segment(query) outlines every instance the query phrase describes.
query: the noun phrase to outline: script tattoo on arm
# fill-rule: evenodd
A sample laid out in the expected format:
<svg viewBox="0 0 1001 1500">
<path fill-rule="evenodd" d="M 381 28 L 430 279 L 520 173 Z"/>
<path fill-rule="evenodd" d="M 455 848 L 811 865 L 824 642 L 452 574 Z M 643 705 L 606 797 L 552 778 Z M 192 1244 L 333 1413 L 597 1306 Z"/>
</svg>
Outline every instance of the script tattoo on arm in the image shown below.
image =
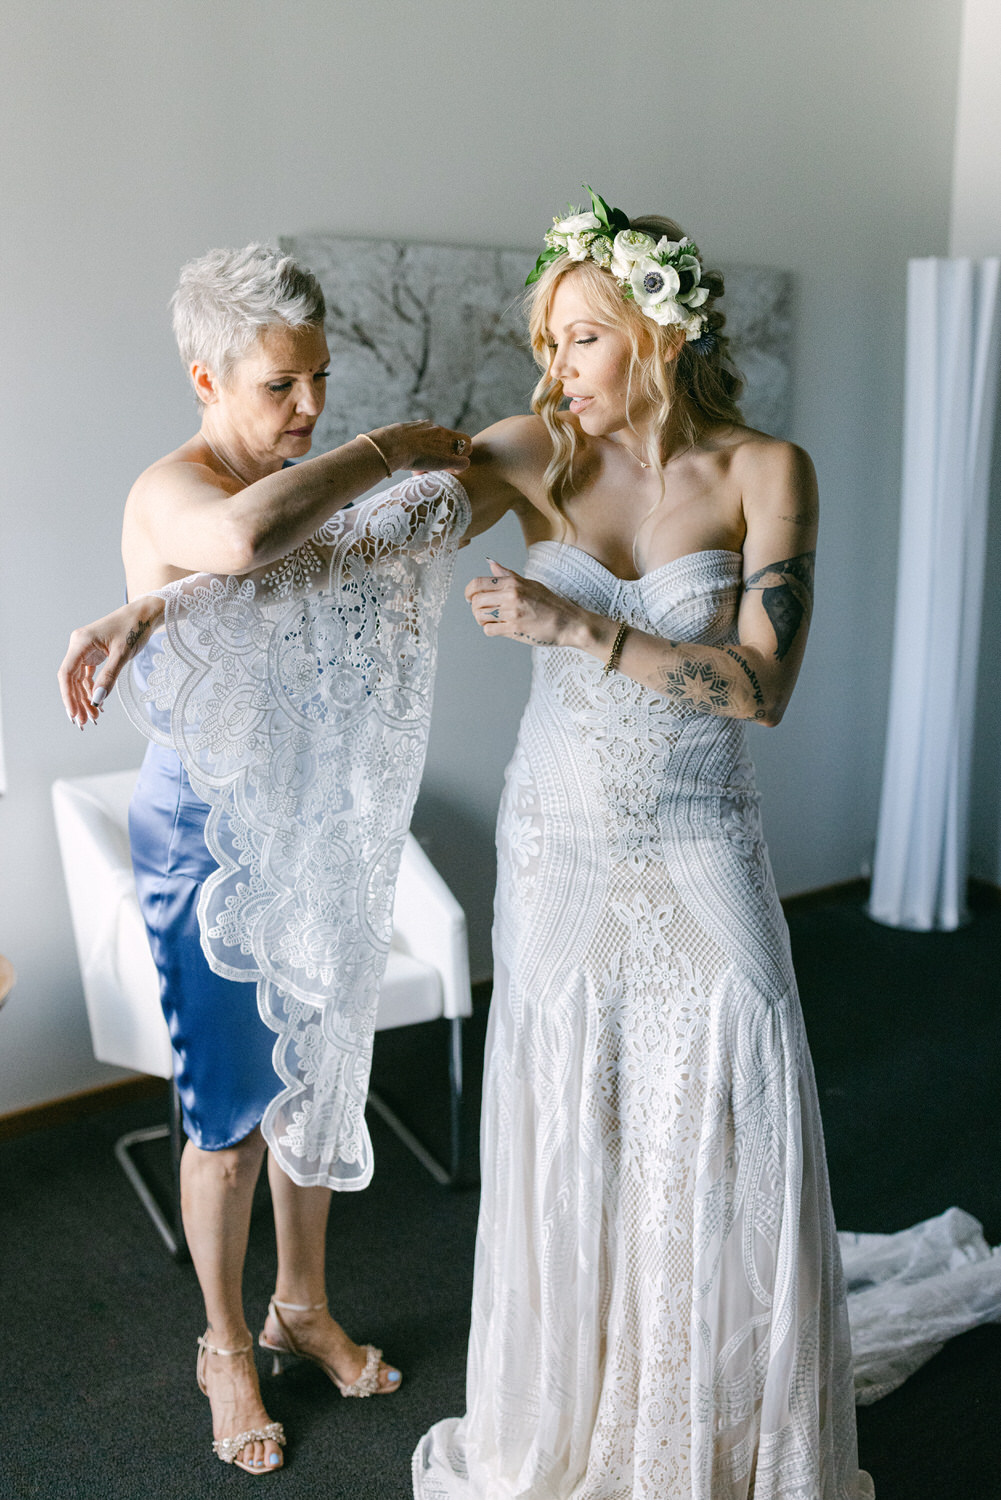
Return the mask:
<svg viewBox="0 0 1001 1500">
<path fill-rule="evenodd" d="M 758 591 L 762 593 L 762 603 L 776 636 L 776 658 L 780 661 L 784 659 L 796 637 L 804 618 L 808 618 L 812 608 L 815 553 L 811 551 L 767 566 L 752 574 L 744 583 L 745 592 Z"/>
<path fill-rule="evenodd" d="M 139 620 L 136 624 L 129 632 L 126 639 L 126 644 L 127 650 L 131 653 L 137 649 L 143 638 L 150 628 L 150 621 Z"/>
<path fill-rule="evenodd" d="M 750 664 L 741 653 L 730 646 L 725 645 L 720 648 L 735 661 L 746 677 L 752 693 L 755 709 L 753 716 L 756 720 L 766 718 L 765 700 L 758 678 Z"/>
</svg>

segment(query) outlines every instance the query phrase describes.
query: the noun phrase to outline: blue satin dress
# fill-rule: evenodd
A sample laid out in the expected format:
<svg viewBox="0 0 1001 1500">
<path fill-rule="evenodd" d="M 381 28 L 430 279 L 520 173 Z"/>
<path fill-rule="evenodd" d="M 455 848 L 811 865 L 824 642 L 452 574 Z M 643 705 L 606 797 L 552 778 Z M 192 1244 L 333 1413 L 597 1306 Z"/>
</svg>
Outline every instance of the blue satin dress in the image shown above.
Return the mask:
<svg viewBox="0 0 1001 1500">
<path fill-rule="evenodd" d="M 217 868 L 203 837 L 209 806 L 196 796 L 175 751 L 150 743 L 130 807 L 129 832 L 137 892 L 160 982 L 162 1006 L 171 1036 L 175 1074 L 187 1136 L 201 1149 L 218 1150 L 240 1141 L 254 1129 L 282 1085 L 271 1063 L 275 1036 L 260 1017 L 256 1001 L 256 984 L 225 979 L 211 971 L 201 948 L 197 909 L 202 883 Z"/>
</svg>

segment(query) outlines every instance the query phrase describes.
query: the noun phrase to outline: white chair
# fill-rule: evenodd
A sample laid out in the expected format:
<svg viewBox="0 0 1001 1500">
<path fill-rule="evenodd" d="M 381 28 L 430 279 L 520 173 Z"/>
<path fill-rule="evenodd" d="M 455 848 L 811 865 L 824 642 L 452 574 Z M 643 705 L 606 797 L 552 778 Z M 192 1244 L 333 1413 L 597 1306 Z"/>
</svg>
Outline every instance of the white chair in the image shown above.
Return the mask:
<svg viewBox="0 0 1001 1500">
<path fill-rule="evenodd" d="M 137 770 L 55 781 L 51 791 L 95 1058 L 124 1068 L 172 1080 L 171 1124 L 131 1132 L 116 1142 L 115 1153 L 171 1253 L 182 1259 L 186 1254 L 180 1217 L 178 1172 L 182 1135 L 168 1031 L 159 1005 L 159 984 L 136 894 L 128 842 L 127 812 L 138 774 Z M 379 1031 L 442 1018 L 449 1020 L 450 1146 L 448 1166 L 440 1164 L 380 1096 L 370 1090 L 369 1102 L 440 1184 L 451 1185 L 459 1179 L 463 1142 L 462 1022 L 472 1013 L 465 917 L 461 907 L 412 835 L 407 835 L 396 893 L 392 944 L 380 996 L 376 1026 Z M 163 1213 L 130 1153 L 138 1143 L 170 1136 L 174 1190 L 172 1223 Z"/>
</svg>

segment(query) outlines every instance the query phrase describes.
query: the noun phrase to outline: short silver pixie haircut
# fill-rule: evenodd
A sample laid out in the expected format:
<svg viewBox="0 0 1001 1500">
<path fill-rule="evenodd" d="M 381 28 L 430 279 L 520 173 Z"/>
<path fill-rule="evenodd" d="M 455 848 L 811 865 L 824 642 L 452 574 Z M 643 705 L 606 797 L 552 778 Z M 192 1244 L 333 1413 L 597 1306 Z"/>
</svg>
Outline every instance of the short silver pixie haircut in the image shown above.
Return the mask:
<svg viewBox="0 0 1001 1500">
<path fill-rule="evenodd" d="M 236 363 L 246 354 L 268 326 L 283 325 L 295 329 L 324 324 L 325 310 L 324 296 L 315 275 L 275 247 L 256 243 L 237 249 L 214 249 L 182 266 L 179 283 L 171 301 L 173 326 L 181 358 L 187 369 L 195 362 L 204 363 L 218 379 L 225 380 Z"/>
</svg>

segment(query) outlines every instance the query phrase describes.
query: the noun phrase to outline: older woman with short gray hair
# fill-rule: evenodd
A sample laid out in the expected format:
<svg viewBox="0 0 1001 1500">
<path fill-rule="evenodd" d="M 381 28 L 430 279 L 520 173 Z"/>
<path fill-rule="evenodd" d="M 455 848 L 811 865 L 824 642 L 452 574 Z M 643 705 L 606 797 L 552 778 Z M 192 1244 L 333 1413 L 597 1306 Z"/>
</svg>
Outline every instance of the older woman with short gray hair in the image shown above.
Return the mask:
<svg viewBox="0 0 1001 1500">
<path fill-rule="evenodd" d="M 329 356 L 324 333 L 324 298 L 315 276 L 276 249 L 254 244 L 239 250 L 214 250 L 184 266 L 173 301 L 174 333 L 202 413 L 199 431 L 140 475 L 128 496 L 122 530 L 129 599 L 138 601 L 193 573 L 240 575 L 267 566 L 306 541 L 337 511 L 398 469 L 464 471 L 466 436 L 423 422 L 386 425 L 302 465 L 324 402 Z M 254 986 L 215 973 L 203 955 L 197 910 L 203 885 L 219 867 L 204 838 L 209 807 L 195 794 L 175 750 L 153 742 L 147 752 L 130 813 L 130 836 L 138 892 L 159 974 L 188 1142 L 181 1163 L 183 1223 L 206 1306 L 207 1332 L 199 1339 L 198 1381 L 212 1404 L 215 1453 L 253 1474 L 281 1467 L 284 1433 L 263 1406 L 242 1299 L 242 1276 L 254 1187 L 267 1149 L 259 1125 L 282 1085 L 273 1065 L 275 1036 L 258 1013 Z M 402 1376 L 370 1345 L 357 1345 L 327 1312 L 324 1251 L 330 1189 L 295 1183 L 268 1154 L 278 1253 L 277 1285 L 259 1342 L 278 1357 L 292 1353 L 316 1362 L 345 1396 L 395 1392 Z M 79 722 L 95 717 L 102 687 L 67 702 Z M 150 612 L 141 605 L 129 633 L 129 655 L 151 627 Z M 86 645 L 94 662 L 112 648 L 92 626 Z"/>
</svg>

